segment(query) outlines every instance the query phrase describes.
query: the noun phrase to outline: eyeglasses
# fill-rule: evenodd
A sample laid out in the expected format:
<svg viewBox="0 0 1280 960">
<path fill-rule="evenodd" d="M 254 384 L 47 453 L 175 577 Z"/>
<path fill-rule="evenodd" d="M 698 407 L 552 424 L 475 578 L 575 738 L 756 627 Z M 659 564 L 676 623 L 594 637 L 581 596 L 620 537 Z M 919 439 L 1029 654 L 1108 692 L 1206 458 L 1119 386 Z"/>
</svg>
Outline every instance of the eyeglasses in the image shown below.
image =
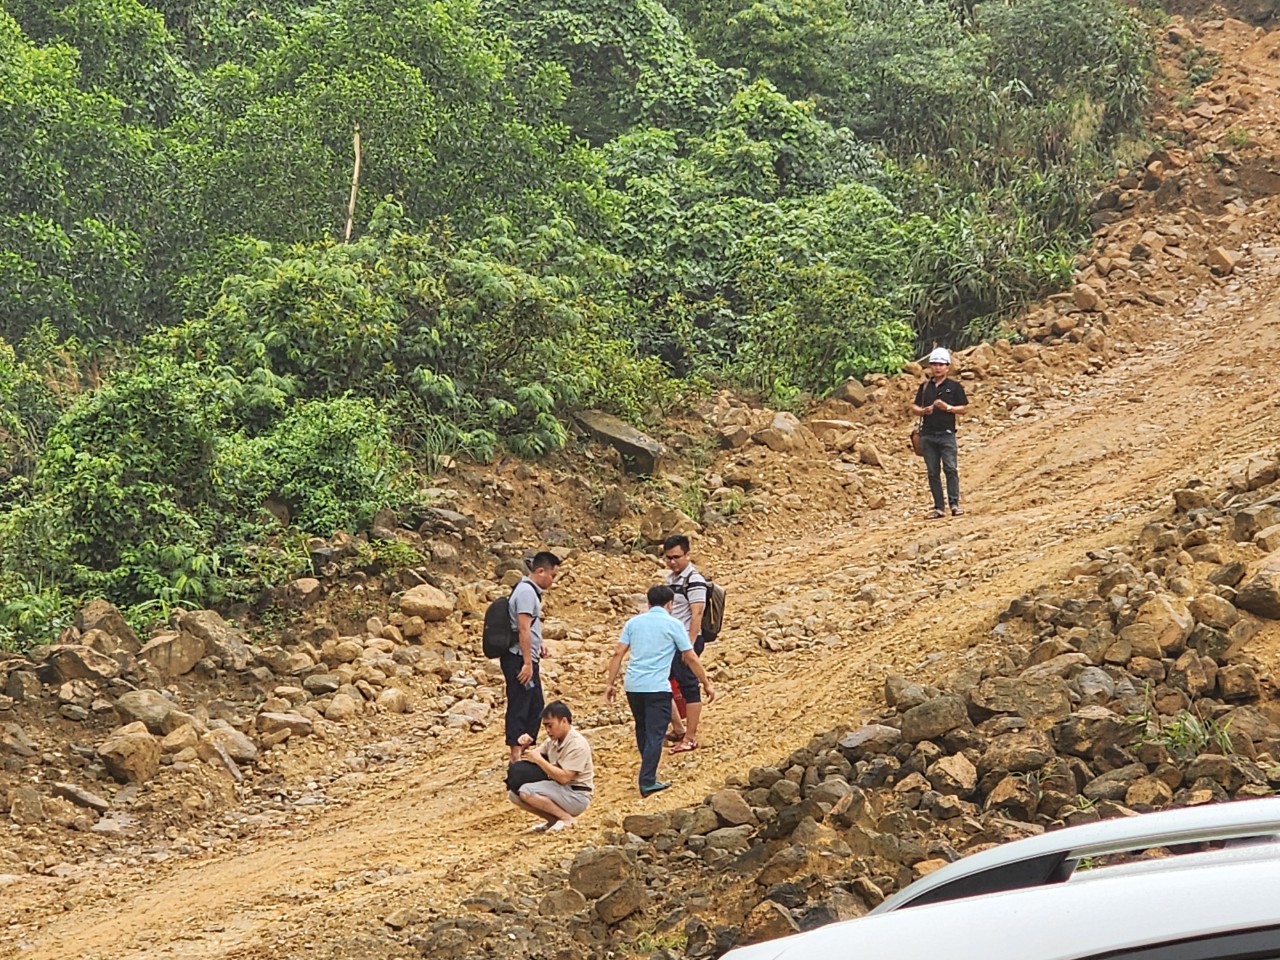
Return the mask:
<svg viewBox="0 0 1280 960">
<path fill-rule="evenodd" d="M 684 557 L 686 555 L 683 553 L 679 553 L 677 554 L 665 554 L 664 558 L 666 562 L 670 562 L 678 560 Z"/>
</svg>

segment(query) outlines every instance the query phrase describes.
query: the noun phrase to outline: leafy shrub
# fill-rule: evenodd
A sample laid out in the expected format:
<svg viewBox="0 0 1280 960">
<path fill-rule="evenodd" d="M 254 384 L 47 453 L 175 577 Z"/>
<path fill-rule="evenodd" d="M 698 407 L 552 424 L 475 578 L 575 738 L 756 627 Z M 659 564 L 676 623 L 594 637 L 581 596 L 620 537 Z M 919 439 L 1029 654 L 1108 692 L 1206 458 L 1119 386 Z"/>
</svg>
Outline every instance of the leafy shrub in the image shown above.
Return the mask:
<svg viewBox="0 0 1280 960">
<path fill-rule="evenodd" d="M 406 492 L 409 472 L 392 438 L 386 413 L 377 410 L 369 399 L 342 397 L 331 400 L 304 401 L 294 405 L 269 432 L 250 439 L 234 435 L 221 442 L 219 461 L 229 486 L 236 487 L 234 500 L 244 511 L 272 497 L 288 504 L 292 522 L 302 530 L 326 537 L 341 529 L 354 531 L 367 526 L 379 509 L 395 504 Z"/>
</svg>

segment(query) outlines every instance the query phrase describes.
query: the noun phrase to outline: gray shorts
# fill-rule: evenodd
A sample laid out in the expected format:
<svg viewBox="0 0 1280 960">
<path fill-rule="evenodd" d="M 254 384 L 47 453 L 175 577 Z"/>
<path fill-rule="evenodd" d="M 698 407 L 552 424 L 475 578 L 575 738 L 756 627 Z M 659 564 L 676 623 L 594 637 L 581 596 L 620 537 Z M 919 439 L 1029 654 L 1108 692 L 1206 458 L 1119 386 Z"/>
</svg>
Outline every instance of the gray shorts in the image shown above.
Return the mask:
<svg viewBox="0 0 1280 960">
<path fill-rule="evenodd" d="M 552 780 L 545 780 L 526 784 L 520 788 L 520 796 L 535 794 L 549 799 L 572 817 L 577 817 L 586 810 L 592 795 L 589 791 L 576 790 L 569 786 L 559 784 Z"/>
</svg>

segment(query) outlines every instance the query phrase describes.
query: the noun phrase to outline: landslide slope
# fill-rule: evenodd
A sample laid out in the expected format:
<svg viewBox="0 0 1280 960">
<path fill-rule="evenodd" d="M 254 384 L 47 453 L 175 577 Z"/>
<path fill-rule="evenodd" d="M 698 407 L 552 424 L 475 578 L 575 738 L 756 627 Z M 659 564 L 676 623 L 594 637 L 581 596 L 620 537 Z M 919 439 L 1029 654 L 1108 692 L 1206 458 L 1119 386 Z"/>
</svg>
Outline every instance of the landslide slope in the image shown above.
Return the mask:
<svg viewBox="0 0 1280 960">
<path fill-rule="evenodd" d="M 723 697 L 707 710 L 702 750 L 664 763 L 676 788 L 644 803 L 634 796 L 634 748 L 625 712 L 601 703 L 602 668 L 623 612 L 593 600 L 613 584 L 636 592 L 659 575 L 654 559 L 587 552 L 572 560 L 564 584 L 548 598 L 554 615 L 594 639 L 555 668 L 554 687 L 571 695 L 597 752 L 600 791 L 577 831 L 533 840 L 502 798 L 499 728 L 438 745 L 421 715 L 376 717 L 368 736 L 407 745 L 400 760 L 330 783 L 325 805 L 254 832 L 234 831 L 206 857 L 165 859 L 142 847 L 83 862 L 64 875 L 15 874 L 6 881 L 2 913 L 10 933 L 0 955 L 30 958 L 312 958 L 416 956 L 409 930 L 395 932 L 382 921 L 400 907 L 447 908 L 511 875 L 560 864 L 631 812 L 697 802 L 731 775 L 776 759 L 820 731 L 849 721 L 879 703 L 879 687 L 890 670 L 925 682 L 947 673 L 949 655 L 982 641 L 1009 600 L 1034 584 L 1062 580 L 1089 549 L 1127 540 L 1171 507 L 1170 492 L 1192 480 L 1219 477 L 1246 454 L 1277 445 L 1274 358 L 1280 357 L 1280 127 L 1277 123 L 1280 37 L 1228 20 L 1172 26 L 1165 41 L 1170 63 L 1197 43 L 1219 54 L 1224 65 L 1215 81 L 1164 107 L 1152 125 L 1168 139 L 1165 149 L 1101 200 L 1097 244 L 1079 264 L 1082 289 L 1026 317 L 1027 344 L 973 352 L 967 360 L 975 406 L 960 441 L 966 516 L 929 523 L 922 469 L 903 451 L 910 375 L 873 384 L 873 400 L 860 408 L 829 402 L 814 417 L 849 420 L 860 441 L 855 455 L 809 445 L 806 452 L 777 453 L 757 445 L 724 453 L 708 472 L 749 477 L 757 509 L 736 526 L 700 540 L 699 559 L 729 585 L 732 629 L 709 652 Z M 848 491 L 848 460 L 865 460 L 871 445 L 882 466 L 860 470 L 858 497 Z M 1269 633 L 1255 652 L 1274 672 L 1280 647 Z"/>
</svg>

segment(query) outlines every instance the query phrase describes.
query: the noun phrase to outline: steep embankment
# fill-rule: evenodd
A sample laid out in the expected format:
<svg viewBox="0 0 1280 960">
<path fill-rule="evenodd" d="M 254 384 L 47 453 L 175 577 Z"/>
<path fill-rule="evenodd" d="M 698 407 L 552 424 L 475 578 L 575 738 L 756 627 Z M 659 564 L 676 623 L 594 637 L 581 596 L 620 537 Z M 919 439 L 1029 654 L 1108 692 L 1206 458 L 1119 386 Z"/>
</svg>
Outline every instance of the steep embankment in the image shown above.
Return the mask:
<svg viewBox="0 0 1280 960">
<path fill-rule="evenodd" d="M 1098 244 L 1081 266 L 1082 289 L 1027 319 L 1031 343 L 970 354 L 975 411 L 964 429 L 961 454 L 968 515 L 935 523 L 921 519 L 926 498 L 921 467 L 902 452 L 909 377 L 879 383 L 863 406 L 827 404 L 814 432 L 789 452 L 752 444 L 724 453 L 709 471 L 748 493 L 755 508 L 741 523 L 700 539 L 700 560 L 730 586 L 732 629 L 710 654 L 723 696 L 708 712 L 701 751 L 664 762 L 677 787 L 643 803 L 633 795 L 634 748 L 625 711 L 602 705 L 600 669 L 633 595 L 660 572 L 652 558 L 581 550 L 548 600 L 567 637 L 550 684 L 571 699 L 597 751 L 599 794 L 579 829 L 557 837 L 528 838 L 498 789 L 503 754 L 496 725 L 446 737 L 435 713 L 371 714 L 355 732 L 280 748 L 282 771 L 348 767 L 301 796 L 264 789 L 243 799 L 254 812 L 172 830 L 193 849 L 182 853 L 164 839 L 101 838 L 95 851 L 51 825 L 12 827 L 13 872 L 5 887 L 6 955 L 34 958 L 313 958 L 414 956 L 420 952 L 412 911 L 448 907 L 507 878 L 555 867 L 633 813 L 697 802 L 724 782 L 878 706 L 887 672 L 927 682 L 947 674 L 952 655 L 985 639 L 1008 601 L 1034 584 L 1063 580 L 1088 550 L 1131 540 L 1147 521 L 1171 509 L 1170 492 L 1195 478 L 1213 479 L 1245 454 L 1276 443 L 1272 359 L 1280 354 L 1280 259 L 1276 108 L 1280 39 L 1229 22 L 1170 32 L 1171 49 L 1196 41 L 1218 50 L 1228 66 L 1200 97 L 1158 118 L 1172 145 L 1100 204 Z M 555 479 L 529 470 L 511 503 L 535 509 Z M 149 810 L 184 801 L 180 794 L 143 792 Z M 1274 672 L 1280 651 L 1265 638 L 1254 654 Z M 493 684 L 481 665 L 462 664 L 474 687 Z M 742 418 L 725 403 L 708 415 L 725 423 Z M 477 514 L 495 512 L 477 497 Z"/>
</svg>

